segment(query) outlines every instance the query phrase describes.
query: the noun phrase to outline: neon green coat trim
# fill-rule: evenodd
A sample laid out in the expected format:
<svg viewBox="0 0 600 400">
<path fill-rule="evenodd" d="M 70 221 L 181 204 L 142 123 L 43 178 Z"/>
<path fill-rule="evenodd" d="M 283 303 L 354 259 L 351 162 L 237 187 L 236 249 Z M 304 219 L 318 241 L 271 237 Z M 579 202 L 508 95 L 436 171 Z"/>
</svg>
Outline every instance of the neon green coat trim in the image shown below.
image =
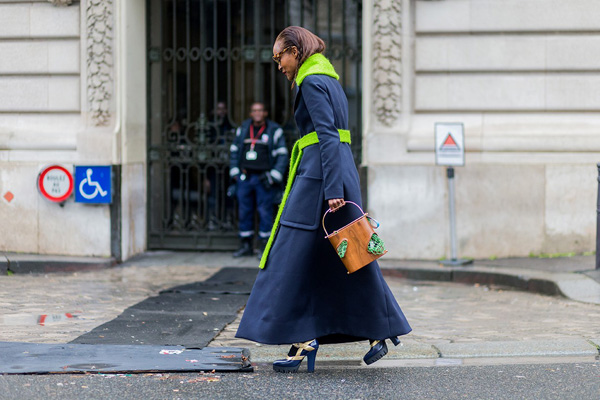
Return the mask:
<svg viewBox="0 0 600 400">
<path fill-rule="evenodd" d="M 317 132 L 311 132 L 296 141 L 292 150 L 288 177 L 284 194 L 277 213 L 270 236 L 263 252 L 259 268 L 264 269 L 266 265 L 267 259 L 279 227 L 279 222 L 289 194 L 295 178 L 296 172 L 301 160 L 304 148 L 319 143 Z M 340 142 L 351 144 L 351 136 L 350 131 L 339 129 Z"/>
<path fill-rule="evenodd" d="M 315 53 L 304 61 L 304 62 L 300 67 L 298 71 L 297 76 L 295 81 L 298 86 L 300 86 L 305 78 L 310 75 L 320 74 L 329 76 L 339 80 L 339 77 L 330 61 L 323 55 L 320 53 Z"/>
</svg>

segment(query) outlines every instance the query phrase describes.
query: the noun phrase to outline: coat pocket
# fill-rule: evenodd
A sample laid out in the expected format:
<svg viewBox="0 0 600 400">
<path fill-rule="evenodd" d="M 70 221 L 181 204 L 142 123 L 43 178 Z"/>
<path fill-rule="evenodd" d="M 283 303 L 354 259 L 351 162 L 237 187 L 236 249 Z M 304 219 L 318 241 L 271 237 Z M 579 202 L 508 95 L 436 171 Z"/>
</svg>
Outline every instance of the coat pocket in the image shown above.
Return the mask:
<svg viewBox="0 0 600 400">
<path fill-rule="evenodd" d="M 281 225 L 308 230 L 314 230 L 319 226 L 321 209 L 323 201 L 323 183 L 322 179 L 305 176 L 296 176 L 280 220 Z"/>
</svg>

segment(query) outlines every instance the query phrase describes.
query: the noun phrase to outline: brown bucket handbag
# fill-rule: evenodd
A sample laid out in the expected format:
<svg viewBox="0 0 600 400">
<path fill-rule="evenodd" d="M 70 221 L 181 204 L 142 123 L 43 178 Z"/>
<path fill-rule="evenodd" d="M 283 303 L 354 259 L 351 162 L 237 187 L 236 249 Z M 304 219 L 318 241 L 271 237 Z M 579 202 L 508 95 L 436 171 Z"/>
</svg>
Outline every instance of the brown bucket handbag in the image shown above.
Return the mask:
<svg viewBox="0 0 600 400">
<path fill-rule="evenodd" d="M 374 229 L 379 227 L 379 223 L 365 213 L 359 205 L 350 201 L 345 201 L 346 204 L 350 203 L 359 208 L 362 214 L 361 216 L 343 227 L 330 233 L 328 233 L 325 227 L 325 216 L 332 210 L 328 209 L 323 216 L 322 222 L 323 228 L 326 234 L 326 238 L 330 241 L 347 270 L 349 274 L 358 270 L 387 253 L 384 246 L 383 242 L 375 232 Z"/>
</svg>

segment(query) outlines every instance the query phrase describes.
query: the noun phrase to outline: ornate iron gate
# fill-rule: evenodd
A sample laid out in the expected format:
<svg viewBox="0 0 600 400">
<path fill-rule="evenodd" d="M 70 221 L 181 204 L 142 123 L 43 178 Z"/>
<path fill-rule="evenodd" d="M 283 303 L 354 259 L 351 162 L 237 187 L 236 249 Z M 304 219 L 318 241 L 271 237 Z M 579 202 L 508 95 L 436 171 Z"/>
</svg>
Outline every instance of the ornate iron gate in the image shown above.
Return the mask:
<svg viewBox="0 0 600 400">
<path fill-rule="evenodd" d="M 273 41 L 278 33 L 287 25 L 303 25 L 323 38 L 327 45 L 326 54 L 338 71 L 349 101 L 353 146 L 356 162 L 360 164 L 361 142 L 361 34 L 362 1 L 353 0 L 148 0 L 148 230 L 148 248 L 155 249 L 229 250 L 237 247 L 237 206 L 234 200 L 227 197 L 229 148 L 234 136 L 234 129 L 248 116 L 251 103 L 259 100 L 266 105 L 270 118 L 283 126 L 289 146 L 293 145 L 296 135 L 292 109 L 293 93 L 287 80 L 280 74 L 271 58 Z"/>
</svg>

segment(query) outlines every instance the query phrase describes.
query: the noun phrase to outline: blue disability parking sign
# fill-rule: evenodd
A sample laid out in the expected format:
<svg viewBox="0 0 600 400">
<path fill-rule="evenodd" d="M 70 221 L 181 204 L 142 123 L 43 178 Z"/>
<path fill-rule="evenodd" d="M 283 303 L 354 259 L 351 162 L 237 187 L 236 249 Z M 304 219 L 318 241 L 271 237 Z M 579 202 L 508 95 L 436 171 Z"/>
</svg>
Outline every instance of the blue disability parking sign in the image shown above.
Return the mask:
<svg viewBox="0 0 600 400">
<path fill-rule="evenodd" d="M 112 170 L 111 166 L 75 166 L 75 202 L 99 204 L 112 202 L 112 189 L 111 185 L 112 181 Z"/>
</svg>

